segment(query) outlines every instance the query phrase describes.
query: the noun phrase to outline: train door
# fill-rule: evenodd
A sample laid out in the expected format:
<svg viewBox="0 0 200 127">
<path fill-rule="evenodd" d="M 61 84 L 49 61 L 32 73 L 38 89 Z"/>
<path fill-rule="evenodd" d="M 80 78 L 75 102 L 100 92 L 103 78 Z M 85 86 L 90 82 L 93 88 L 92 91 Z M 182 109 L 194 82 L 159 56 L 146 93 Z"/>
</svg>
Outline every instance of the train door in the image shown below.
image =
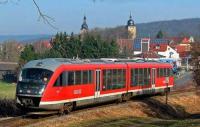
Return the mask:
<svg viewBox="0 0 200 127">
<path fill-rule="evenodd" d="M 156 68 L 152 68 L 151 73 L 151 81 L 152 87 L 154 90 L 155 86 L 156 74 Z"/>
<path fill-rule="evenodd" d="M 101 77 L 101 70 L 96 70 L 96 83 L 95 96 L 93 97 L 98 98 L 100 95 L 100 91 Z"/>
</svg>

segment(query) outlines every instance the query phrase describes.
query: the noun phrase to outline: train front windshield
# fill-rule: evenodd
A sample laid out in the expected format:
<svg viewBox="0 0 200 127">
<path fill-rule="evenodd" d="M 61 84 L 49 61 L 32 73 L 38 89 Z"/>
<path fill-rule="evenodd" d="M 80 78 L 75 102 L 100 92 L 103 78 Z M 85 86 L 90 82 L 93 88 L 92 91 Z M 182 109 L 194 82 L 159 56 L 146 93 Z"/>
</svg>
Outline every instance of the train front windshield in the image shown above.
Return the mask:
<svg viewBox="0 0 200 127">
<path fill-rule="evenodd" d="M 50 79 L 53 73 L 52 71 L 44 69 L 33 68 L 29 68 L 27 69 L 23 69 L 19 78 L 18 86 L 17 89 L 17 93 L 20 94 L 42 94 L 45 88 L 45 87 Z"/>
</svg>

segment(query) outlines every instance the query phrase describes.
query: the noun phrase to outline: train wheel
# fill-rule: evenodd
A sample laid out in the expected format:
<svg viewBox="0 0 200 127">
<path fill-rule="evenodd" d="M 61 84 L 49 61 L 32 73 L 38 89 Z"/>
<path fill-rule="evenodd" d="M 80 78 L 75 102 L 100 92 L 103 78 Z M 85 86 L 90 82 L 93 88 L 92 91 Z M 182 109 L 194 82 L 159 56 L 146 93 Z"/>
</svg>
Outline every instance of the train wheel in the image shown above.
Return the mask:
<svg viewBox="0 0 200 127">
<path fill-rule="evenodd" d="M 67 113 L 70 113 L 73 109 L 73 103 L 70 103 L 66 105 L 66 109 Z"/>
<path fill-rule="evenodd" d="M 74 108 L 74 103 L 64 103 L 66 104 L 62 104 L 64 105 L 60 108 L 59 113 L 60 116 L 67 114 L 69 114 Z"/>
<path fill-rule="evenodd" d="M 133 96 L 132 95 L 131 93 L 125 93 L 127 94 L 122 94 L 122 98 L 121 96 L 122 100 L 122 102 L 127 102 L 125 101 L 131 100 L 129 99 Z"/>
</svg>

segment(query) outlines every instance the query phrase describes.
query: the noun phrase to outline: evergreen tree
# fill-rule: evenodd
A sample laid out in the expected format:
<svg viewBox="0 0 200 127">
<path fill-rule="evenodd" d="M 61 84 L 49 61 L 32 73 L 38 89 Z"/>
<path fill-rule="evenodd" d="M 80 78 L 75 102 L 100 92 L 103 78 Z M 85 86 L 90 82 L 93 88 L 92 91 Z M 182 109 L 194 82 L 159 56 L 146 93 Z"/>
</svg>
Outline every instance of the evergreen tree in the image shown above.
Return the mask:
<svg viewBox="0 0 200 127">
<path fill-rule="evenodd" d="M 161 39 L 165 36 L 164 35 L 162 31 L 161 30 L 157 33 L 156 38 Z"/>
<path fill-rule="evenodd" d="M 52 49 L 51 49 L 40 56 L 40 58 L 47 58 L 53 57 L 51 58 L 57 57 L 70 58 L 74 58 L 78 56 L 78 57 L 83 58 L 92 58 L 111 57 L 116 57 L 118 54 L 118 47 L 115 41 L 108 41 L 102 40 L 100 36 L 96 36 L 87 34 L 83 37 L 85 38 L 80 38 L 80 36 L 75 36 L 72 32 L 70 37 L 65 32 L 63 33 L 57 33 L 51 43 L 52 45 Z"/>
<path fill-rule="evenodd" d="M 20 57 L 20 61 L 23 63 L 25 63 L 31 60 L 34 60 L 38 58 L 38 54 L 35 53 L 33 45 L 26 45 L 23 52 L 21 53 Z"/>
</svg>

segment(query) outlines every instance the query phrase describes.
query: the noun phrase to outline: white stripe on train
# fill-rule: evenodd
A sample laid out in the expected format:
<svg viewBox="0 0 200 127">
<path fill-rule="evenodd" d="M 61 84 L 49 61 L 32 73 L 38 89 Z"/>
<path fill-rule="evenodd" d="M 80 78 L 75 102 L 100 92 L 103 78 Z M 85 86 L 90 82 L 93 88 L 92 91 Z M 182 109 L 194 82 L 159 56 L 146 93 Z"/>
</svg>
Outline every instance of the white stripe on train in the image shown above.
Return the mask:
<svg viewBox="0 0 200 127">
<path fill-rule="evenodd" d="M 40 102 L 40 105 L 44 105 L 55 104 L 65 103 L 69 102 L 78 101 L 90 99 L 94 99 L 96 97 L 92 96 L 90 96 L 86 97 L 78 98 L 65 100 L 57 101 L 46 101 Z M 103 97 L 117 95 L 122 94 L 127 92 L 128 91 L 120 91 L 122 92 L 118 92 L 106 94 L 101 95 L 98 97 Z M 144 90 L 154 90 L 151 88 L 146 88 L 144 89 L 130 90 L 128 92 L 140 92 Z M 162 89 L 167 87 L 165 86 L 161 86 L 163 87 L 157 87 L 153 89 Z M 173 85 L 169 85 L 168 87 L 173 87 Z"/>
</svg>

